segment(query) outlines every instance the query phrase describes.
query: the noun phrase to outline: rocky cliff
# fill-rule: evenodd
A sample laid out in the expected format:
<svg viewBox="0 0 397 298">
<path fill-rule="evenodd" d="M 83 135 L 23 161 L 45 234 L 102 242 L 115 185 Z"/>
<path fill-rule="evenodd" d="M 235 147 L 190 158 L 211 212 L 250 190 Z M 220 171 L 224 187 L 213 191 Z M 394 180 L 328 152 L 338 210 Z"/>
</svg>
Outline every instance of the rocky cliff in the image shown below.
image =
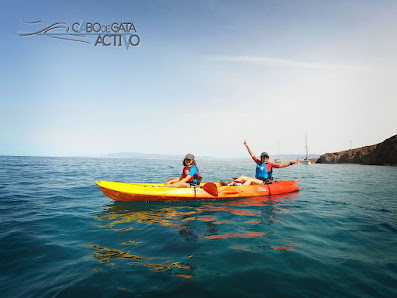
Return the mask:
<svg viewBox="0 0 397 298">
<path fill-rule="evenodd" d="M 328 153 L 321 155 L 317 162 L 318 163 L 330 163 L 334 164 L 338 163 L 366 164 L 369 165 L 388 165 L 397 166 L 397 134 L 381 143 L 375 145 L 358 148 L 334 153 Z"/>
</svg>

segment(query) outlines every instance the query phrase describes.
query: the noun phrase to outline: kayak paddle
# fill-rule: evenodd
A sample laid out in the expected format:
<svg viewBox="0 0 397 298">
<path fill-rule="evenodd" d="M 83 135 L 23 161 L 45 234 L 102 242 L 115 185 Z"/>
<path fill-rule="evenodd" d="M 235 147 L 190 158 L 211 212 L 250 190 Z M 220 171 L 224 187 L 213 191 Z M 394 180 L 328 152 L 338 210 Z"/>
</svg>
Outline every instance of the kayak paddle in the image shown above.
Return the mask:
<svg viewBox="0 0 397 298">
<path fill-rule="evenodd" d="M 202 187 L 202 189 L 208 193 L 213 196 L 218 197 L 218 189 L 215 183 L 209 182 L 205 184 Z"/>
</svg>

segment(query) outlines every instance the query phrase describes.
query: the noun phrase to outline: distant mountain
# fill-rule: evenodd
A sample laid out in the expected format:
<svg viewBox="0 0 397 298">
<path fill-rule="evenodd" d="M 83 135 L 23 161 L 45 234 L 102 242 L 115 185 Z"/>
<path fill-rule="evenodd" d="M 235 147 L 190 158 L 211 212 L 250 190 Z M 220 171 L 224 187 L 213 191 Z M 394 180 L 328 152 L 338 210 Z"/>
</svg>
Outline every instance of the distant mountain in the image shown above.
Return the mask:
<svg viewBox="0 0 397 298">
<path fill-rule="evenodd" d="M 124 158 L 131 158 L 140 157 L 145 154 L 133 152 L 120 152 L 118 153 L 113 153 L 105 155 L 105 157 L 109 157 Z"/>
<path fill-rule="evenodd" d="M 120 158 L 141 159 L 168 159 L 172 160 L 177 159 L 183 159 L 184 155 L 174 155 L 158 154 L 148 153 L 150 154 L 145 153 L 129 152 L 117 152 L 119 153 L 114 153 L 105 155 L 104 157 L 113 158 Z"/>
<path fill-rule="evenodd" d="M 142 159 L 155 159 L 174 160 L 179 160 L 183 159 L 185 155 L 183 154 L 177 154 L 173 155 L 165 154 L 147 153 L 127 152 L 121 152 L 117 153 L 114 153 L 105 155 L 104 157 L 111 158 L 121 158 Z M 215 159 L 214 157 L 206 156 L 198 156 L 195 158 L 204 159 Z"/>
<path fill-rule="evenodd" d="M 317 162 L 318 163 L 329 163 L 333 164 L 348 163 L 356 164 L 379 165 L 386 165 L 397 166 L 397 135 L 395 135 L 381 143 L 375 145 L 367 146 L 350 150 L 342 151 L 334 153 L 328 153 L 321 155 Z"/>
<path fill-rule="evenodd" d="M 132 152 L 121 152 L 115 153 L 105 155 L 104 157 L 109 158 L 120 158 L 143 159 L 154 159 L 175 160 L 180 160 L 184 158 L 184 154 L 169 155 L 165 154 L 161 154 L 149 153 L 151 154 Z M 220 159 L 227 160 L 250 160 L 251 158 L 247 153 L 247 156 L 238 157 L 220 158 L 208 156 L 196 156 L 197 159 L 202 160 Z M 298 158 L 302 158 L 302 155 L 296 154 L 281 154 L 280 157 L 281 160 L 294 160 Z M 310 154 L 308 158 L 316 158 L 320 156 L 316 154 Z M 279 157 L 279 155 L 271 155 L 270 158 L 272 160 Z"/>
</svg>

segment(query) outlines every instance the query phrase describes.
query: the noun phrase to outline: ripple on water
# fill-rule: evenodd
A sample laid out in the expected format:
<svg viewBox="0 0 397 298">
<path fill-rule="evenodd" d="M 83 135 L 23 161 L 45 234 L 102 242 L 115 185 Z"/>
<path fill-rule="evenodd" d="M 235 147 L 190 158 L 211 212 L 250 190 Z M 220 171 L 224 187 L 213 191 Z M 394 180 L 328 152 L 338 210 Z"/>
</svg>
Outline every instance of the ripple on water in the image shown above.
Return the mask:
<svg viewBox="0 0 397 298">
<path fill-rule="evenodd" d="M 310 167 L 296 166 L 276 171 L 275 175 L 281 179 L 297 179 L 301 188 L 299 192 L 282 196 L 262 197 L 225 201 L 146 203 L 116 203 L 104 196 L 93 182 L 97 180 L 134 181 L 155 182 L 179 174 L 181 161 L 65 158 L 32 158 L 0 157 L 0 251 L 2 259 L 2 291 L 7 297 L 70 296 L 176 296 L 192 297 L 215 296 L 298 296 L 396 296 L 395 282 L 397 278 L 396 252 L 397 168 L 344 165 L 314 165 Z M 203 161 L 199 161 L 200 169 L 207 181 L 227 180 L 239 173 L 253 174 L 252 162 Z"/>
</svg>

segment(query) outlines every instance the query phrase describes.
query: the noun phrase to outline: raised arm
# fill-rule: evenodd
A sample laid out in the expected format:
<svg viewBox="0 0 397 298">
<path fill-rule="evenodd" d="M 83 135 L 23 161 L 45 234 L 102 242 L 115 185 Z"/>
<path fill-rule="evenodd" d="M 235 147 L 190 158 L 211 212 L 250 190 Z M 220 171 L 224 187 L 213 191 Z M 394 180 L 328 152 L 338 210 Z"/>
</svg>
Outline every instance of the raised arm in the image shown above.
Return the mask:
<svg viewBox="0 0 397 298">
<path fill-rule="evenodd" d="M 280 165 L 279 168 L 282 168 L 290 166 L 294 164 L 300 163 L 301 161 L 301 159 L 299 158 L 294 161 L 283 164 Z"/>
<path fill-rule="evenodd" d="M 246 141 L 245 139 L 243 144 L 246 146 L 246 147 L 249 153 L 252 158 L 255 156 L 253 152 L 251 150 L 249 146 Z"/>
</svg>

